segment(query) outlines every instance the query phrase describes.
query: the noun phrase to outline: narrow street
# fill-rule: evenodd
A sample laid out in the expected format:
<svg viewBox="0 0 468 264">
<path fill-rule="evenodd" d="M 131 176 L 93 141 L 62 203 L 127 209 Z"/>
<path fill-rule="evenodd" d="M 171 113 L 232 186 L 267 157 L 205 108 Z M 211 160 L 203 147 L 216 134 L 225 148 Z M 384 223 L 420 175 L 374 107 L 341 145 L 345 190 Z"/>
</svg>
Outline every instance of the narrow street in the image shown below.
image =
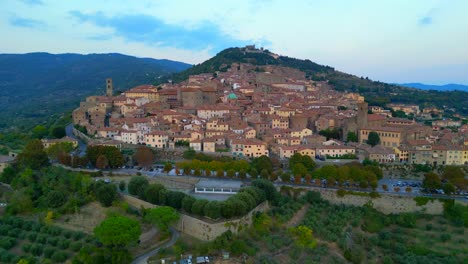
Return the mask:
<svg viewBox="0 0 468 264">
<path fill-rule="evenodd" d="M 144 264 L 148 263 L 148 259 L 158 253 L 161 249 L 170 247 L 176 243 L 180 235 L 180 233 L 176 230 L 170 226 L 169 230 L 171 234 L 171 239 L 167 242 L 157 248 L 154 249 L 136 258 L 132 263 L 133 264 Z"/>
</svg>

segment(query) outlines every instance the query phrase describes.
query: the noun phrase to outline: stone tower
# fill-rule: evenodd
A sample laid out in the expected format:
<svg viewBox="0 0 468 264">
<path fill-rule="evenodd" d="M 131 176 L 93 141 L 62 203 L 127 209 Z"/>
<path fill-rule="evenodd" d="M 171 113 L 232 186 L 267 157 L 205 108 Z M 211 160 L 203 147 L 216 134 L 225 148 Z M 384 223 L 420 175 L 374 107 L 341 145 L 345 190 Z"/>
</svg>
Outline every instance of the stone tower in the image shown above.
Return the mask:
<svg viewBox="0 0 468 264">
<path fill-rule="evenodd" d="M 113 85 L 112 80 L 113 79 L 110 78 L 106 79 L 106 94 L 108 97 L 113 96 Z"/>
<path fill-rule="evenodd" d="M 357 120 L 357 125 L 358 129 L 361 129 L 367 126 L 368 114 L 368 103 L 364 102 L 360 103 L 358 103 Z"/>
</svg>

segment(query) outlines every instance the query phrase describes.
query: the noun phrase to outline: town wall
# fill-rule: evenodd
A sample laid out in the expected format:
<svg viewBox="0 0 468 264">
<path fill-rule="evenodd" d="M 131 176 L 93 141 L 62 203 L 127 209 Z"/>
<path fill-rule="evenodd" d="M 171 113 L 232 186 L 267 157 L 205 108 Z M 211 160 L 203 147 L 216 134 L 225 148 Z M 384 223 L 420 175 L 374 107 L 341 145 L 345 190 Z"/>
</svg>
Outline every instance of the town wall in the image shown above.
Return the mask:
<svg viewBox="0 0 468 264">
<path fill-rule="evenodd" d="M 84 142 L 87 143 L 91 140 L 90 137 L 89 137 L 80 131 L 73 127 L 73 134 Z"/>
<path fill-rule="evenodd" d="M 179 231 L 183 233 L 204 241 L 211 241 L 225 232 L 229 230 L 235 233 L 237 233 L 250 226 L 252 222 L 253 215 L 257 212 L 262 212 L 269 209 L 269 203 L 264 202 L 252 210 L 246 215 L 239 218 L 221 221 L 212 221 L 208 219 L 201 219 L 182 213 L 179 221 L 175 224 L 175 228 Z M 154 208 L 158 206 L 134 197 L 128 195 L 124 195 L 124 200 L 131 206 L 137 208 Z"/>
<path fill-rule="evenodd" d="M 322 199 L 326 200 L 333 204 L 340 204 L 356 206 L 363 206 L 367 204 L 372 204 L 373 208 L 385 214 L 393 214 L 413 212 L 421 212 L 433 215 L 441 215 L 443 212 L 443 203 L 438 200 L 433 200 L 422 206 L 418 206 L 413 196 L 403 196 L 380 193 L 380 197 L 374 198 L 363 196 L 348 194 L 340 198 L 336 193 L 336 190 L 317 188 L 309 188 L 313 191 L 318 191 L 321 195 Z M 304 190 L 303 194 L 305 194 Z"/>
</svg>

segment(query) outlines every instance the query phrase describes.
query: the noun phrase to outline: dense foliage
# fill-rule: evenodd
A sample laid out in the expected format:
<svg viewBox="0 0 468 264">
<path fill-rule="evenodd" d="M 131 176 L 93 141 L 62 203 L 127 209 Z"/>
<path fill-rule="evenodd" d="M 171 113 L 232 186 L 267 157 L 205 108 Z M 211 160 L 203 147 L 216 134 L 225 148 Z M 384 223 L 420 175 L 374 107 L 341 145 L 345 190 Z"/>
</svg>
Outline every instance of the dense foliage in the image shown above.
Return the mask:
<svg viewBox="0 0 468 264">
<path fill-rule="evenodd" d="M 72 257 L 77 255 L 79 251 L 85 248 L 95 248 L 95 241 L 90 237 L 81 232 L 68 230 L 56 226 L 44 224 L 34 221 L 27 220 L 17 217 L 4 217 L 0 219 L 0 263 L 27 263 L 31 264 L 40 263 L 64 263 Z"/>
<path fill-rule="evenodd" d="M 100 164 L 102 168 L 106 168 L 108 167 L 113 168 L 117 168 L 123 165 L 125 161 L 123 156 L 119 149 L 113 146 L 94 145 L 88 146 L 86 151 L 86 155 L 91 164 L 95 166 Z M 102 166 L 103 159 L 106 161 L 106 166 Z"/>
<path fill-rule="evenodd" d="M 210 201 L 202 199 L 196 199 L 182 192 L 167 190 L 162 184 L 149 184 L 147 180 L 142 176 L 132 177 L 128 186 L 129 193 L 153 204 L 172 207 L 177 210 L 183 210 L 187 213 L 203 217 L 213 218 L 211 219 L 228 218 L 243 216 L 265 200 L 275 204 L 279 201 L 279 194 L 272 183 L 266 180 L 256 180 L 252 181 L 252 186 L 243 188 L 236 194 L 221 202 L 217 201 Z"/>
<path fill-rule="evenodd" d="M 24 131 L 31 129 L 33 125 L 57 118 L 57 113 L 71 111 L 85 96 L 104 94 L 106 78 L 113 78 L 115 89 L 122 91 L 138 85 L 154 82 L 161 76 L 184 70 L 190 67 L 188 64 L 166 60 L 158 60 L 143 58 L 139 58 L 118 54 L 92 54 L 88 55 L 68 54 L 28 53 L 30 54 L 0 54 L 0 82 L 4 85 L 2 89 L 3 94 L 0 100 L 0 130 L 18 128 Z"/>
</svg>

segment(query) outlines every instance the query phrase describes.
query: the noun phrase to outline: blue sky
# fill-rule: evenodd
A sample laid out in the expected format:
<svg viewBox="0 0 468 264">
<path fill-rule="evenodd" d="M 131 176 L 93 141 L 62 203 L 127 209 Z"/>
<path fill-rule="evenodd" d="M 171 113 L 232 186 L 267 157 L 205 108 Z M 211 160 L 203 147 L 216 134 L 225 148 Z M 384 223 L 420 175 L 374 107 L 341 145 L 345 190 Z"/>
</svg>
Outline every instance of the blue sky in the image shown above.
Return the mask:
<svg viewBox="0 0 468 264">
<path fill-rule="evenodd" d="M 437 84 L 450 83 L 468 84 L 468 20 L 466 16 L 468 1 L 464 0 L 360 0 L 294 0 L 290 1 L 274 0 L 245 0 L 227 1 L 205 0 L 157 0 L 150 1 L 96 0 L 65 1 L 59 0 L 0 0 L 0 31 L 3 36 L 0 47 L 0 53 L 22 53 L 40 51 L 55 53 L 102 53 L 117 52 L 142 57 L 163 58 L 193 63 L 200 63 L 225 48 L 253 43 L 280 54 L 314 61 L 318 63 L 332 66 L 342 71 L 386 82 L 421 82 Z"/>
</svg>

